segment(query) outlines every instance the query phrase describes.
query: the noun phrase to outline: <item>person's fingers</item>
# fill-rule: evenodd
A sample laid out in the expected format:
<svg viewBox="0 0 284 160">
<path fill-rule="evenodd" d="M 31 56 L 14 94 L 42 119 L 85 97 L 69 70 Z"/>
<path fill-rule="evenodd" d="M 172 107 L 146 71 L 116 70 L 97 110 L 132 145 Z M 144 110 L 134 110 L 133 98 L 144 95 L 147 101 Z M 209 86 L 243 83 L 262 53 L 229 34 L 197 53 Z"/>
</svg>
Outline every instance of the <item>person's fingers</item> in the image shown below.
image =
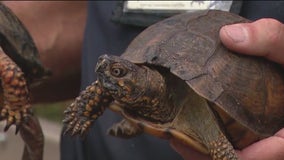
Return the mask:
<svg viewBox="0 0 284 160">
<path fill-rule="evenodd" d="M 273 136 L 267 138 L 257 142 L 249 146 L 241 151 L 236 151 L 238 155 L 238 157 L 242 160 L 257 160 L 261 159 L 262 160 L 283 160 L 284 158 L 284 128 L 279 131 Z M 185 159 L 183 160 L 197 160 L 195 159 L 202 160 L 210 160 L 210 157 L 202 154 L 183 144 L 173 139 L 170 142 L 171 147 L 177 152 Z"/>
<path fill-rule="evenodd" d="M 247 160 L 283 160 L 284 158 L 284 127 L 283 129 L 276 133 L 275 135 L 257 142 L 246 148 L 241 151 L 239 151 L 237 152 L 240 159 Z"/>
<path fill-rule="evenodd" d="M 171 141 L 170 139 L 170 144 L 173 149 L 182 156 L 184 160 L 210 160 L 212 159 L 208 156 L 194 150 L 188 146 L 185 145 L 173 139 Z"/>
<path fill-rule="evenodd" d="M 263 56 L 273 61 L 284 65 L 284 25 L 278 21 L 274 19 L 264 18 L 251 23 L 242 23 L 230 25 L 223 26 L 220 31 L 220 38 L 224 45 L 230 49 L 235 51 L 239 53 L 254 55 L 259 56 Z"/>
</svg>

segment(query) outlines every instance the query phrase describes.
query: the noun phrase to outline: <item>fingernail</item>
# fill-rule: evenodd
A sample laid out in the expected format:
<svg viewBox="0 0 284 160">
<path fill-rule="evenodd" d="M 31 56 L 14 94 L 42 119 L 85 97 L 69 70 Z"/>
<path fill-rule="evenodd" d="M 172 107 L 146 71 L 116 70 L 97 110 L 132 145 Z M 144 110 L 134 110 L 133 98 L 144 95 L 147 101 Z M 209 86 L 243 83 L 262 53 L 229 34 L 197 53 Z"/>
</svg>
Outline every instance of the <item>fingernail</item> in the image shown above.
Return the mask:
<svg viewBox="0 0 284 160">
<path fill-rule="evenodd" d="M 240 43 L 246 41 L 247 37 L 247 32 L 246 30 L 242 25 L 238 24 L 233 24 L 235 25 L 230 25 L 226 26 L 223 28 L 226 33 L 231 39 L 233 41 L 236 43 Z"/>
</svg>

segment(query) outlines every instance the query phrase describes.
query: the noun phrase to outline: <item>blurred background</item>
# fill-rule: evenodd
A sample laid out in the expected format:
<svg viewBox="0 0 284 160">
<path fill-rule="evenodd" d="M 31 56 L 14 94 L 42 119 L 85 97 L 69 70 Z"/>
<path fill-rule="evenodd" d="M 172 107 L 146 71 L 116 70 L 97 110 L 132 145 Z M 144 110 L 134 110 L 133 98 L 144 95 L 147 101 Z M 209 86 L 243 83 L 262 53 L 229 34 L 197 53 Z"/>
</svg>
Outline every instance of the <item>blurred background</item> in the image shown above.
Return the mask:
<svg viewBox="0 0 284 160">
<path fill-rule="evenodd" d="M 64 109 L 72 102 L 70 101 L 66 101 L 62 102 L 49 104 L 38 104 L 34 106 L 34 112 L 38 117 L 44 133 L 45 139 L 44 160 L 60 160 L 59 153 L 59 147 L 60 135 L 62 127 L 62 123 L 63 113 Z M 0 160 L 21 160 L 22 155 L 24 146 L 24 144 L 19 134 L 15 136 L 15 128 L 16 127 L 12 126 L 7 133 L 3 132 L 4 128 L 6 122 L 1 122 L 0 125 Z"/>
</svg>

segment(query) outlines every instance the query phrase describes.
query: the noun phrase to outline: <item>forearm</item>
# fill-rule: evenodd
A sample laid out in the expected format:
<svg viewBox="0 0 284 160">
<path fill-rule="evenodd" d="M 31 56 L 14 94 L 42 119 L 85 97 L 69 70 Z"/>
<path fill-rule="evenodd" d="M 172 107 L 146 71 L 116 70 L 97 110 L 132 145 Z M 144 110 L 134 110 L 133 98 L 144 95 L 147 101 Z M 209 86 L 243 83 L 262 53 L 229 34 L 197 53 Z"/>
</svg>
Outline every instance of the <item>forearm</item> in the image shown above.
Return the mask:
<svg viewBox="0 0 284 160">
<path fill-rule="evenodd" d="M 36 88 L 32 89 L 33 100 L 37 101 L 50 101 L 66 99 L 77 95 L 78 93 L 80 82 L 81 51 L 86 18 L 86 2 L 75 2 L 63 1 L 65 2 L 55 1 L 46 2 L 34 1 L 29 2 L 23 1 L 12 2 L 12 1 L 2 2 L 9 7 L 18 17 L 26 27 L 33 38 L 40 54 L 40 58 L 44 66 L 50 69 L 53 75 L 44 83 Z"/>
</svg>

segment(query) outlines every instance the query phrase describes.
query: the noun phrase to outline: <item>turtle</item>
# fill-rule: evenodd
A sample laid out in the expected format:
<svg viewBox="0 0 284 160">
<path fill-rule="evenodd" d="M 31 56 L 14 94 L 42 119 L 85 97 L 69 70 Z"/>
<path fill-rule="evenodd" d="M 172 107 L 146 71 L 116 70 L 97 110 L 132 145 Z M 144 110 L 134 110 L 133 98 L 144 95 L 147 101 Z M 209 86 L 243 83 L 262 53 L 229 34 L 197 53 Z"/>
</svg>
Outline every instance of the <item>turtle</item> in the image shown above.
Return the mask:
<svg viewBox="0 0 284 160">
<path fill-rule="evenodd" d="M 230 160 L 239 160 L 234 149 L 242 149 L 255 142 L 274 134 L 284 126 L 284 74 L 281 66 L 262 57 L 255 57 L 236 53 L 226 48 L 219 39 L 219 31 L 222 26 L 237 23 L 249 23 L 250 20 L 229 12 L 216 10 L 205 10 L 179 14 L 156 23 L 148 27 L 133 40 L 121 56 L 117 56 L 105 54 L 99 57 L 95 70 L 98 79 L 85 88 L 64 112 L 65 116 L 63 121 L 65 134 L 84 136 L 95 121 L 108 108 L 122 115 L 123 120 L 113 125 L 107 132 L 111 135 L 123 138 L 130 138 L 145 133 L 167 139 L 174 139 L 192 147 L 202 153 L 210 155 L 213 160 L 225 159 Z"/>
<path fill-rule="evenodd" d="M 38 51 L 32 38 L 28 31 L 23 24 L 11 10 L 0 2 L 0 44 L 1 48 L 0 55 L 0 67 L 1 91 L 0 121 L 6 120 L 6 125 L 4 129 L 6 132 L 12 124 L 16 126 L 16 133 L 20 132 L 21 136 L 25 143 L 24 153 L 22 159 L 25 160 L 37 159 L 38 160 L 42 159 L 43 153 L 43 135 L 42 130 L 37 118 L 33 114 L 30 102 L 30 97 L 29 88 L 40 83 L 51 75 L 51 71 L 43 66 L 40 60 Z"/>
</svg>

